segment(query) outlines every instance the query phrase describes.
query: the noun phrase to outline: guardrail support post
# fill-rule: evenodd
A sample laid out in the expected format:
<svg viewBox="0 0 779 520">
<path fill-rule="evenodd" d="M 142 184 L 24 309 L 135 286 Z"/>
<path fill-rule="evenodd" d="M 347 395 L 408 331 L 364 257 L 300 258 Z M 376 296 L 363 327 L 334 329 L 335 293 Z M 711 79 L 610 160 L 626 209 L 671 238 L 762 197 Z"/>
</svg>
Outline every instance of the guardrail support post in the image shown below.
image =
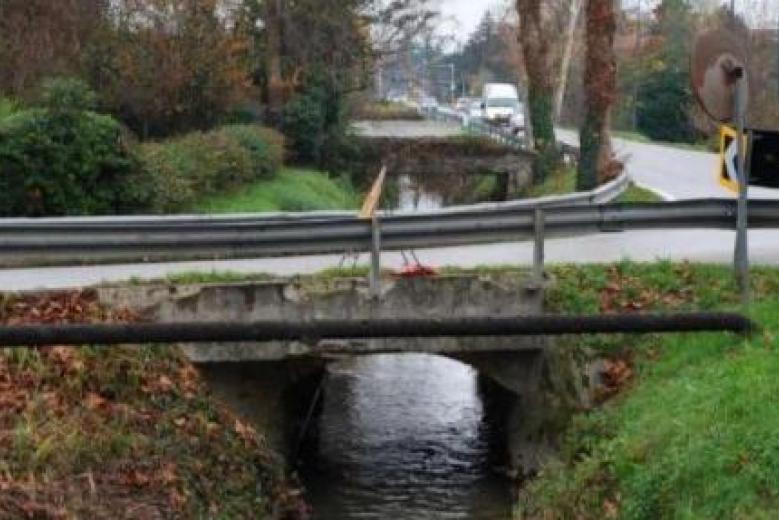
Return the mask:
<svg viewBox="0 0 779 520">
<path fill-rule="evenodd" d="M 370 291 L 372 298 L 378 299 L 381 295 L 381 264 L 380 260 L 381 246 L 381 234 L 379 217 L 374 213 L 371 219 L 371 225 L 372 237 L 371 248 L 370 285 Z"/>
<path fill-rule="evenodd" d="M 533 279 L 540 286 L 544 280 L 544 242 L 545 236 L 544 216 L 543 209 L 539 208 L 535 208 L 534 213 L 534 247 L 533 270 Z"/>
<path fill-rule="evenodd" d="M 748 307 L 750 299 L 748 237 L 748 197 L 749 175 L 746 157 L 748 152 L 745 140 L 745 122 L 747 87 L 741 72 L 736 80 L 735 112 L 737 131 L 736 141 L 737 147 L 738 178 L 739 188 L 737 207 L 737 233 L 734 257 L 736 276 L 741 295 L 741 302 L 743 306 Z"/>
</svg>

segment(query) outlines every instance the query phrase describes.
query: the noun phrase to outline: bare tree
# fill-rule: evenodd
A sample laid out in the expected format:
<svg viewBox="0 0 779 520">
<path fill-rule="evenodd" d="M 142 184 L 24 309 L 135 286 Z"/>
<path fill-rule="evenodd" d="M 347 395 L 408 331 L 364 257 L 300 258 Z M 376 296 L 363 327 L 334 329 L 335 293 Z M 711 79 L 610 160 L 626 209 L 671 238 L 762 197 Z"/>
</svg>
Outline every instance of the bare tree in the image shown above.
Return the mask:
<svg viewBox="0 0 779 520">
<path fill-rule="evenodd" d="M 43 77 L 60 74 L 75 74 L 79 72 L 81 55 L 88 40 L 99 24 L 107 7 L 105 0 L 62 0 L 54 2 L 43 0 L 1 0 L 0 6 L 0 90 L 14 95 L 23 96 Z"/>
</svg>

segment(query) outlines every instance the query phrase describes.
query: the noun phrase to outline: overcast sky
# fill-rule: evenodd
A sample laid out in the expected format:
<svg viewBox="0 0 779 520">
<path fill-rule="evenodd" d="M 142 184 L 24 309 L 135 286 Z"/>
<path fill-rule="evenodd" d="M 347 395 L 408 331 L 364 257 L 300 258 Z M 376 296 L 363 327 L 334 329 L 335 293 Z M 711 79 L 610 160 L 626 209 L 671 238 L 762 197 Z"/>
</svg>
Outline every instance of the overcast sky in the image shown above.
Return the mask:
<svg viewBox="0 0 779 520">
<path fill-rule="evenodd" d="M 471 34 L 488 8 L 498 11 L 503 6 L 511 5 L 514 0 L 440 0 L 440 10 L 447 21 L 444 32 L 455 34 L 458 40 L 463 41 Z M 750 11 L 749 21 L 755 26 L 766 25 L 773 26 L 779 0 L 736 0 L 736 7 L 738 12 Z M 623 0 L 623 7 L 635 7 L 640 1 L 644 9 L 654 6 L 660 0 Z M 715 5 L 725 3 L 729 4 L 731 0 L 706 0 Z"/>
<path fill-rule="evenodd" d="M 508 3 L 508 1 L 497 0 L 493 1 L 487 0 L 440 0 L 440 7 L 443 17 L 453 20 L 447 24 L 446 29 L 456 34 L 459 40 L 464 41 L 471 34 L 478 24 L 484 14 L 490 7 L 497 8 Z"/>
</svg>

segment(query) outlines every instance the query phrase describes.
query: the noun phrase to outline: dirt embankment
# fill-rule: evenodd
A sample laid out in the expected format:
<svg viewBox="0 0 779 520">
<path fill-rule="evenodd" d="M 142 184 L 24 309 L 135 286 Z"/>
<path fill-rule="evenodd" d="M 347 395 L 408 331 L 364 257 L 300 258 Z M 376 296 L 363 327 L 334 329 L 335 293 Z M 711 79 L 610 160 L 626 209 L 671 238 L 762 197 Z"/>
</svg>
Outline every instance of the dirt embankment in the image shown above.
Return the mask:
<svg viewBox="0 0 779 520">
<path fill-rule="evenodd" d="M 305 518 L 309 514 L 297 491 L 286 481 L 275 456 L 266 449 L 259 435 L 211 399 L 195 368 L 174 347 L 156 346 L 103 348 L 97 347 L 73 348 L 55 346 L 38 349 L 0 349 L 0 519 L 35 518 L 135 518 L 139 519 L 215 517 L 246 518 Z M 0 322 L 6 324 L 128 322 L 139 319 L 132 312 L 102 307 L 93 291 L 81 291 L 32 296 L 3 295 L 0 301 Z"/>
</svg>

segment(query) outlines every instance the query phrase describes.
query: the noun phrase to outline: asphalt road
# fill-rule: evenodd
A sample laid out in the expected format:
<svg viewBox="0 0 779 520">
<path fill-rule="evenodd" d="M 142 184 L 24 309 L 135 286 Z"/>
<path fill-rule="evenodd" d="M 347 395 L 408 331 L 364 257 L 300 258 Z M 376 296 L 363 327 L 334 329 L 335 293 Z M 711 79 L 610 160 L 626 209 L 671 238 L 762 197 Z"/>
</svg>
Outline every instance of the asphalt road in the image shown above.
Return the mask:
<svg viewBox="0 0 779 520">
<path fill-rule="evenodd" d="M 719 160 L 718 154 L 686 149 L 678 147 L 643 143 L 620 139 L 614 139 L 614 147 L 617 158 L 624 162 L 628 173 L 635 182 L 656 192 L 665 199 L 674 200 L 717 197 L 722 198 L 735 198 L 736 194 L 720 185 L 717 179 Z M 750 198 L 761 199 L 779 198 L 779 190 L 750 187 Z M 557 138 L 569 144 L 578 145 L 578 135 L 576 131 L 557 129 Z"/>
<path fill-rule="evenodd" d="M 651 261 L 662 259 L 720 263 L 732 262 L 734 233 L 726 231 L 696 230 L 649 231 L 591 235 L 573 238 L 548 240 L 546 244 L 546 260 L 551 263 L 578 263 L 609 262 L 630 259 L 637 261 Z M 160 278 L 169 274 L 196 271 L 232 271 L 242 273 L 267 273 L 280 276 L 314 273 L 323 269 L 340 265 L 367 264 L 367 257 L 344 260 L 340 257 L 328 255 L 288 258 L 210 262 L 190 262 L 59 268 L 12 269 L 0 271 L 0 286 L 5 290 L 78 287 L 99 283 L 126 280 L 132 277 L 147 278 Z M 616 139 L 615 146 L 617 153 L 625 162 L 629 173 L 636 182 L 652 189 L 670 199 L 735 196 L 717 184 L 715 175 L 717 155 L 665 146 L 639 143 Z M 502 243 L 496 244 L 416 251 L 422 263 L 434 266 L 527 265 L 532 262 L 532 243 Z M 779 231 L 759 230 L 750 233 L 750 249 L 753 264 L 779 265 Z M 385 123 L 362 130 L 373 133 L 388 131 L 397 136 L 444 135 L 455 133 L 457 128 L 430 122 L 408 130 L 403 124 Z M 401 268 L 404 260 L 399 253 L 386 253 L 381 260 L 384 267 Z M 779 198 L 773 190 L 752 189 L 752 198 Z M 559 131 L 561 139 L 575 143 L 577 139 L 574 132 Z"/>
</svg>

